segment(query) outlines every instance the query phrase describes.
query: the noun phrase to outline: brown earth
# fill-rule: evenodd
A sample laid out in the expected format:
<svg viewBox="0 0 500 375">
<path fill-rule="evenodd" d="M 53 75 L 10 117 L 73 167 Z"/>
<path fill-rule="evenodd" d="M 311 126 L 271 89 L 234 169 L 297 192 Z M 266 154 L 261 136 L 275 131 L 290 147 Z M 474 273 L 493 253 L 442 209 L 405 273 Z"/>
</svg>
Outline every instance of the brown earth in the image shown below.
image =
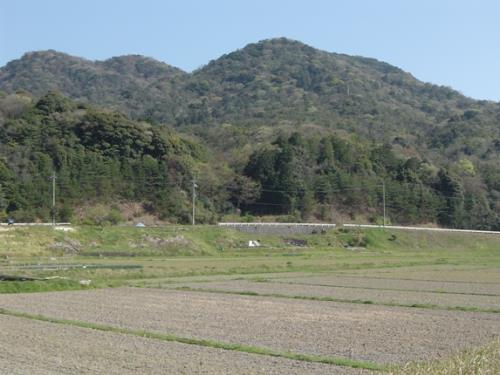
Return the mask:
<svg viewBox="0 0 500 375">
<path fill-rule="evenodd" d="M 174 284 L 168 286 L 174 288 L 185 286 L 196 289 L 215 290 L 237 292 L 254 292 L 260 294 L 277 294 L 291 296 L 320 297 L 355 300 L 371 301 L 375 303 L 416 304 L 422 304 L 442 306 L 444 308 L 458 306 L 486 309 L 498 309 L 500 312 L 500 296 L 486 296 L 455 294 L 403 291 L 381 290 L 362 289 L 346 287 L 334 287 L 310 285 L 292 284 L 288 284 L 276 282 L 254 282 L 247 280 L 235 280 L 230 281 L 199 283 Z"/>
<path fill-rule="evenodd" d="M 350 368 L 304 362 L 184 344 L 155 340 L 120 334 L 0 315 L 0 373 L 13 375 L 30 374 L 107 374 L 111 375 L 144 374 L 346 374 L 368 374 L 369 372 Z"/>
<path fill-rule="evenodd" d="M 484 283 L 496 283 L 500 286 L 500 268 L 496 267 L 474 266 L 461 266 L 457 265 L 449 266 L 435 266 L 421 266 L 393 268 L 385 268 L 366 270 L 351 270 L 347 272 L 342 271 L 342 273 L 357 276 L 361 276 L 419 280 L 438 281 Z"/>
<path fill-rule="evenodd" d="M 329 274 L 320 274 L 301 277 L 289 277 L 273 278 L 272 281 L 280 281 L 288 283 L 295 283 L 305 285 L 318 285 L 339 286 L 356 287 L 379 288 L 426 291 L 439 291 L 456 293 L 475 294 L 490 294 L 500 296 L 500 283 L 456 282 L 417 280 L 399 279 L 380 277 L 348 276 L 341 276 Z"/>
<path fill-rule="evenodd" d="M 447 356 L 458 350 L 483 344 L 492 340 L 500 334 L 500 314 L 456 312 L 409 308 L 392 308 L 380 306 L 299 300 L 150 289 L 119 288 L 115 289 L 34 294 L 0 295 L 0 307 L 8 309 L 61 318 L 112 325 L 120 327 L 175 334 L 180 336 L 218 340 L 226 342 L 263 346 L 277 350 L 310 354 L 338 356 L 381 363 L 399 363 L 415 360 L 425 360 Z"/>
</svg>

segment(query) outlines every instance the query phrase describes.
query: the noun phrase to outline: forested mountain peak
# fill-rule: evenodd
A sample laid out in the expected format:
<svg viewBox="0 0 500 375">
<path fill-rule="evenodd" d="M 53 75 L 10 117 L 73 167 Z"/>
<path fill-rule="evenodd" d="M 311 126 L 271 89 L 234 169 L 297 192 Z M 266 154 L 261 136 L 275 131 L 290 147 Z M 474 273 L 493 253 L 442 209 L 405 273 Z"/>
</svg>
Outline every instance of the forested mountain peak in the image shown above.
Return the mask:
<svg viewBox="0 0 500 375">
<path fill-rule="evenodd" d="M 265 62 L 271 60 L 276 60 L 279 64 L 286 63 L 294 65 L 305 63 L 310 64 L 316 62 L 326 63 L 332 65 L 339 65 L 338 68 L 342 67 L 346 69 L 346 65 L 354 65 L 364 63 L 365 65 L 378 70 L 383 73 L 404 73 L 402 70 L 387 63 L 381 62 L 376 59 L 329 52 L 317 49 L 299 41 L 283 37 L 279 38 L 266 39 L 255 43 L 248 44 L 242 48 L 222 56 L 217 59 L 213 60 L 206 66 L 200 69 L 202 70 L 221 63 L 225 61 L 245 61 L 259 64 L 261 68 L 265 66 Z"/>
<path fill-rule="evenodd" d="M 0 70 L 0 90 L 11 93 L 21 90 L 27 91 L 38 98 L 51 90 L 56 90 L 73 99 L 122 110 L 136 118 L 154 118 L 172 122 L 174 117 L 170 112 L 171 108 L 178 106 L 174 92 L 178 81 L 188 74 L 179 69 L 147 57 L 136 55 L 121 56 L 102 61 L 91 61 L 51 50 L 27 53 L 17 60 L 13 60 Z M 161 116 L 155 114 L 159 108 L 161 112 Z"/>
<path fill-rule="evenodd" d="M 180 69 L 154 59 L 140 55 L 124 55 L 115 57 L 102 61 L 95 62 L 96 64 L 120 74 L 133 76 L 137 78 L 141 78 L 150 81 L 159 80 L 185 75 L 188 74 Z"/>
<path fill-rule="evenodd" d="M 53 50 L 26 52 L 20 59 L 13 60 L 0 70 L 0 79 L 3 91 L 9 91 L 22 89 L 38 96 L 44 95 L 50 89 L 61 89 L 60 85 L 66 81 L 79 85 L 79 80 L 85 78 L 95 78 L 99 76 L 115 74 L 125 78 L 150 81 L 157 79 L 164 79 L 186 74 L 182 70 L 151 58 L 140 55 L 126 55 L 114 57 L 101 61 L 94 61 Z M 49 79 L 52 80 L 53 87 L 47 87 Z M 33 78 L 31 82 L 24 80 L 29 77 Z"/>
</svg>

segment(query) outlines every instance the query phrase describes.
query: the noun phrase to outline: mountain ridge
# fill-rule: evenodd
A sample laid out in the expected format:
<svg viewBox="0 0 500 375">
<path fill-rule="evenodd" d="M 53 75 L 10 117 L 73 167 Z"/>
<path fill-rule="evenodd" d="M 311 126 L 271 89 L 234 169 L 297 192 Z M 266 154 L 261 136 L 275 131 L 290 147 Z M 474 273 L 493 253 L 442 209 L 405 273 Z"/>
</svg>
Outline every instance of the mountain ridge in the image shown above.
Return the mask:
<svg viewBox="0 0 500 375">
<path fill-rule="evenodd" d="M 309 121 L 312 117 L 306 113 L 314 111 L 317 105 L 322 112 L 338 113 L 346 98 L 367 97 L 362 106 L 375 106 L 369 101 L 378 100 L 380 96 L 394 96 L 388 100 L 390 106 L 404 106 L 413 104 L 398 100 L 399 90 L 419 101 L 454 100 L 460 102 L 462 106 L 485 103 L 471 99 L 450 88 L 422 82 L 397 67 L 375 59 L 323 51 L 300 42 L 284 38 L 275 38 L 249 44 L 242 48 L 224 55 L 189 73 L 160 61 L 139 55 L 126 55 L 92 61 L 52 50 L 30 52 L 0 68 L 0 90 L 10 93 L 23 89 L 38 97 L 50 90 L 57 90 L 72 98 L 119 109 L 138 119 L 149 119 L 176 125 L 189 123 L 243 121 L 243 117 L 252 121 L 262 118 L 262 112 L 279 106 L 275 102 L 285 100 L 279 105 L 283 112 L 275 116 L 279 121 L 291 108 L 299 112 L 298 121 Z M 237 103 L 235 95 L 247 101 L 247 106 Z M 259 101 L 272 101 L 268 107 L 259 105 Z M 242 116 L 228 115 L 226 110 L 239 112 Z M 330 103 L 317 99 L 328 95 Z M 302 96 L 310 105 L 301 102 Z M 265 91 L 281 91 L 276 94 Z M 249 85 L 243 89 L 238 85 Z M 250 106 L 259 108 L 251 110 Z"/>
<path fill-rule="evenodd" d="M 118 60 L 130 58 L 147 61 L 170 68 L 187 75 L 192 75 L 204 69 L 212 63 L 222 58 L 235 53 L 253 45 L 265 43 L 272 43 L 276 41 L 281 41 L 285 40 L 289 43 L 296 43 L 309 49 L 323 53 L 350 58 L 353 58 L 370 62 L 384 66 L 391 70 L 410 75 L 414 79 L 422 83 L 438 87 L 450 89 L 458 93 L 463 96 L 476 101 L 499 103 L 493 100 L 479 99 L 472 97 L 466 95 L 451 86 L 438 84 L 424 81 L 414 77 L 411 73 L 388 62 L 375 58 L 358 55 L 351 55 L 344 53 L 328 51 L 313 47 L 303 42 L 285 37 L 277 37 L 262 40 L 255 42 L 249 43 L 243 47 L 239 48 L 234 51 L 223 54 L 217 58 L 211 60 L 197 68 L 191 71 L 187 71 L 179 67 L 170 64 L 164 61 L 155 58 L 155 57 L 132 53 L 114 56 L 103 59 L 92 59 L 80 56 L 73 55 L 69 53 L 52 49 L 28 51 L 21 55 L 19 58 L 8 61 L 5 65 L 0 66 L 0 71 L 7 68 L 13 62 L 27 59 L 34 55 L 47 54 L 54 54 L 64 56 L 68 58 L 80 60 L 99 65 L 105 65 L 114 60 Z"/>
</svg>

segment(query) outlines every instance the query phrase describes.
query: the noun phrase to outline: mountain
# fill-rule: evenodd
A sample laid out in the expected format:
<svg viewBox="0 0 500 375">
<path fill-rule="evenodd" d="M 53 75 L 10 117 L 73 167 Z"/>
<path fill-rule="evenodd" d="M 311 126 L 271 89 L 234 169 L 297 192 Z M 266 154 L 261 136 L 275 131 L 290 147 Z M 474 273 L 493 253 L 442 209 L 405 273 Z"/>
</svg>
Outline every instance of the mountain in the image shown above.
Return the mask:
<svg viewBox="0 0 500 375">
<path fill-rule="evenodd" d="M 190 74 L 155 60 L 136 55 L 115 57 L 104 61 L 91 61 L 52 51 L 44 51 L 28 53 L 0 69 L 0 89 L 8 93 L 23 89 L 39 97 L 49 90 L 57 90 L 71 98 L 120 109 L 136 118 L 147 118 L 172 124 L 214 123 L 227 122 L 241 124 L 292 122 L 317 122 L 328 126 L 353 118 L 376 128 L 385 119 L 405 125 L 429 121 L 440 122 L 470 107 L 483 107 L 486 103 L 472 100 L 449 88 L 423 83 L 397 68 L 374 59 L 324 52 L 296 41 L 280 38 L 247 45 L 242 49 L 223 56 Z"/>
<path fill-rule="evenodd" d="M 56 90 L 70 98 L 120 110 L 133 118 L 168 124 L 181 128 L 189 128 L 207 138 L 220 138 L 220 134 L 209 135 L 218 125 L 227 124 L 246 129 L 258 137 L 259 127 L 298 129 L 313 126 L 322 130 L 352 132 L 379 142 L 390 141 L 397 136 L 402 143 L 426 143 L 430 137 L 434 146 L 452 142 L 460 133 L 478 130 L 475 125 L 480 119 L 484 131 L 498 135 L 497 119 L 500 112 L 500 104 L 468 98 L 453 89 L 421 82 L 400 69 L 374 59 L 320 51 L 302 43 L 284 38 L 277 38 L 254 43 L 210 62 L 205 66 L 189 74 L 166 64 L 141 56 L 123 56 L 95 62 L 52 51 L 45 51 L 28 53 L 0 69 L 0 90 L 9 93 L 24 90 L 38 97 L 50 90 Z"/>
<path fill-rule="evenodd" d="M 471 99 L 450 88 L 424 83 L 398 68 L 374 59 L 320 51 L 297 41 L 280 38 L 253 43 L 221 57 L 190 73 L 143 56 L 122 56 L 103 61 L 91 61 L 52 51 L 31 52 L 0 69 L 0 110 L 0 126 L 6 142 L 13 143 L 7 125 L 15 121 L 20 136 L 24 124 L 33 127 L 30 111 L 49 90 L 55 90 L 76 101 L 71 105 L 85 109 L 88 103 L 104 112 L 120 111 L 133 118 L 125 121 L 147 122 L 159 128 L 170 127 L 207 146 L 212 159 L 202 177 L 210 187 L 205 193 L 207 211 L 221 213 L 233 206 L 255 214 L 290 214 L 328 219 L 325 206 L 341 215 L 362 215 L 376 221 L 380 203 L 380 180 L 385 179 L 394 204 L 393 215 L 398 222 L 433 222 L 458 227 L 500 228 L 500 103 Z M 118 153 L 130 141 L 119 136 L 113 139 Z M 353 188 L 366 190 L 366 194 L 348 193 Z M 96 122 L 107 127 L 107 119 Z M 98 131 L 90 137 L 102 137 Z"/>
<path fill-rule="evenodd" d="M 305 132 L 341 132 L 381 142 L 395 142 L 405 147 L 417 148 L 419 153 L 427 153 L 429 149 L 442 149 L 461 146 L 466 138 L 475 138 L 480 144 L 481 152 L 487 152 L 493 140 L 500 138 L 500 129 L 498 119 L 500 115 L 500 104 L 468 98 L 453 89 L 421 82 L 400 69 L 374 59 L 323 52 L 296 41 L 281 38 L 250 44 L 242 49 L 220 57 L 190 75 L 188 88 L 191 100 L 188 104 L 188 117 L 182 124 L 200 123 L 205 126 L 193 128 L 201 135 L 216 144 L 218 139 L 227 139 L 222 132 L 228 129 L 216 125 L 225 124 L 244 129 L 244 136 L 260 142 L 260 133 L 266 139 L 270 131 L 276 133 L 277 129 Z M 240 130 L 230 132 L 232 137 L 238 137 Z"/>
<path fill-rule="evenodd" d="M 393 117 L 408 121 L 442 120 L 453 110 L 473 105 L 475 102 L 448 88 L 422 83 L 396 67 L 371 59 L 324 52 L 295 41 L 284 39 L 274 39 L 250 45 L 211 62 L 200 70 L 193 73 L 193 81 L 206 87 L 197 91 L 202 97 L 206 93 L 207 105 L 214 118 L 232 122 L 277 121 L 312 121 L 331 124 L 354 117 L 365 122 L 376 121 L 383 116 Z"/>
</svg>

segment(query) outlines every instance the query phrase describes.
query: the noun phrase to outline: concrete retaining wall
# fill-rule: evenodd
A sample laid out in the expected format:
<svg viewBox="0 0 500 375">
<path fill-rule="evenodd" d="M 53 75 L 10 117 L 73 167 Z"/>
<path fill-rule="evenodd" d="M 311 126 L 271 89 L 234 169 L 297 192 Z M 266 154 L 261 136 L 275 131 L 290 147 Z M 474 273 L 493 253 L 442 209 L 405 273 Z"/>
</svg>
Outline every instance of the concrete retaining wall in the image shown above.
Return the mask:
<svg viewBox="0 0 500 375">
<path fill-rule="evenodd" d="M 248 233 L 259 234 L 274 234 L 281 235 L 302 234 L 321 233 L 322 231 L 335 229 L 336 225 L 334 224 L 316 224 L 294 223 L 218 223 L 219 226 L 227 227 Z"/>
</svg>

